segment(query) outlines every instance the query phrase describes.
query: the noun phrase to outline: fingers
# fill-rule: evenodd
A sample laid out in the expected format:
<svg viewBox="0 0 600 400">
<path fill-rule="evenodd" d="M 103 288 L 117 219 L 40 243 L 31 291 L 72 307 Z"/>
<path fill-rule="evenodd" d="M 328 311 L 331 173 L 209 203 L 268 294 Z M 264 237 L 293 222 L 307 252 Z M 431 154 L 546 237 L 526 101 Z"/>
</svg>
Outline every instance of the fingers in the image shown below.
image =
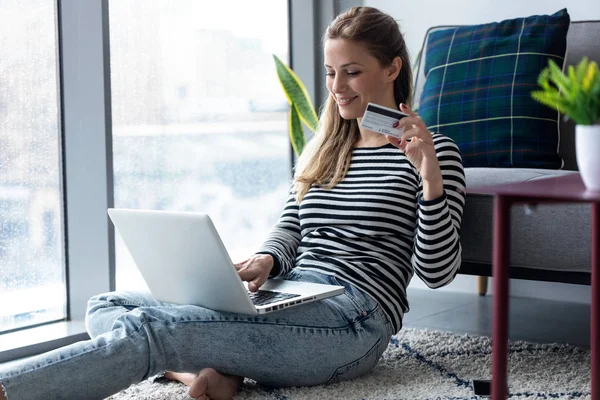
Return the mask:
<svg viewBox="0 0 600 400">
<path fill-rule="evenodd" d="M 409 107 L 402 102 L 399 106 L 400 110 L 401 111 L 409 115 L 397 121 L 394 125 L 395 128 L 402 129 L 403 133 L 401 137 L 397 138 L 392 136 L 387 135 L 388 142 L 399 148 L 404 152 L 408 146 L 413 149 L 421 145 L 421 143 L 433 146 L 433 138 L 421 117 L 417 114 Z"/>
<path fill-rule="evenodd" d="M 400 106 L 400 111 L 401 111 L 414 117 L 417 116 L 418 116 L 412 109 L 405 104 L 404 103 L 400 103 L 399 108 Z"/>
<path fill-rule="evenodd" d="M 248 283 L 248 289 L 253 292 L 256 292 L 266 281 L 268 277 L 268 276 L 264 274 L 260 274 L 254 279 Z"/>
<path fill-rule="evenodd" d="M 398 129 L 402 129 L 406 131 L 419 127 L 426 129 L 426 127 L 424 121 L 418 116 L 408 116 L 410 117 L 405 117 L 399 120 L 396 127 Z"/>
<path fill-rule="evenodd" d="M 400 146 L 406 146 L 410 142 L 416 139 L 421 142 L 425 143 L 429 145 L 433 145 L 434 144 L 432 135 L 427 129 L 420 126 L 418 126 L 409 130 L 405 130 L 403 134 L 400 138 L 399 143 Z M 415 142 L 413 145 L 417 143 Z"/>
<path fill-rule="evenodd" d="M 256 291 L 266 282 L 273 267 L 274 263 L 273 257 L 268 254 L 257 254 L 242 263 L 235 264 L 238 274 L 243 281 L 248 282 L 248 288 L 252 291 Z"/>
<path fill-rule="evenodd" d="M 386 135 L 388 142 L 397 147 L 400 147 L 400 138 L 394 137 L 396 136 Z"/>
<path fill-rule="evenodd" d="M 250 290 L 252 292 L 257 292 L 260 287 L 267 281 L 266 277 L 264 280 L 262 277 L 258 277 L 252 281 L 248 282 L 248 290 Z"/>
<path fill-rule="evenodd" d="M 237 271 L 238 269 L 238 271 L 243 268 L 244 268 L 250 259 L 247 259 L 239 263 L 235 263 L 234 265 Z"/>
<path fill-rule="evenodd" d="M 238 274 L 243 281 L 249 281 L 247 282 L 254 280 L 259 273 L 260 270 L 250 265 L 241 268 L 238 270 Z"/>
<path fill-rule="evenodd" d="M 259 263 L 247 263 L 247 265 L 243 267 L 238 270 L 238 274 L 242 280 L 248 282 L 248 289 L 254 292 L 258 290 L 266 281 L 268 279 L 269 269 Z"/>
<path fill-rule="evenodd" d="M 248 288 L 251 292 L 255 292 L 266 282 L 268 277 L 269 277 L 267 273 L 262 272 L 247 279 L 242 278 L 242 280 L 248 282 Z"/>
<path fill-rule="evenodd" d="M 402 112 L 410 116 L 400 119 L 394 127 L 401 128 L 406 131 L 412 129 L 415 127 L 421 127 L 427 129 L 424 122 L 420 116 L 416 113 L 409 107 L 402 102 L 399 107 Z"/>
</svg>

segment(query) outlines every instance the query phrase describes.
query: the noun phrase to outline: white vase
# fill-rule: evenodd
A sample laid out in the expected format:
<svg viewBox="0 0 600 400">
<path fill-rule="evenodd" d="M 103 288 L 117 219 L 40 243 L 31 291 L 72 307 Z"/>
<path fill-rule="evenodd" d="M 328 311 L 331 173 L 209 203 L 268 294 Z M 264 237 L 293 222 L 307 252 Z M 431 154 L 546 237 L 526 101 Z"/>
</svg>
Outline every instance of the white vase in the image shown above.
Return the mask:
<svg viewBox="0 0 600 400">
<path fill-rule="evenodd" d="M 576 155 L 578 168 L 581 174 L 584 184 L 588 190 L 596 191 L 600 191 L 600 123 L 593 125 L 576 125 Z"/>
</svg>

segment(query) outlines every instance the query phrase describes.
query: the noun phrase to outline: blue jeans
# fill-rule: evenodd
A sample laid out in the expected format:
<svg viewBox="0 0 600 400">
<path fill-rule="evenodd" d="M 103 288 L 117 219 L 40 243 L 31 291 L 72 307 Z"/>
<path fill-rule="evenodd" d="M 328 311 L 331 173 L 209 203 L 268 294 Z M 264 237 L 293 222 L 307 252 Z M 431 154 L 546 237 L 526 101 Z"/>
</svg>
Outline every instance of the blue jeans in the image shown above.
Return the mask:
<svg viewBox="0 0 600 400">
<path fill-rule="evenodd" d="M 392 326 L 376 301 L 353 286 L 336 278 L 315 272 L 293 269 L 285 279 L 331 284 L 340 284 L 346 287 L 345 294 L 259 316 L 250 316 L 216 311 L 195 306 L 174 305 L 160 302 L 143 293 L 113 292 L 93 297 L 88 304 L 86 324 L 91 340 L 79 342 L 26 360 L 9 370 L 0 368 L 0 381 L 4 387 L 8 400 L 65 399 L 101 399 L 166 370 L 196 372 L 209 366 L 222 373 L 251 378 L 264 385 L 279 387 L 317 385 L 354 378 L 372 369 L 387 346 L 392 332 Z"/>
</svg>

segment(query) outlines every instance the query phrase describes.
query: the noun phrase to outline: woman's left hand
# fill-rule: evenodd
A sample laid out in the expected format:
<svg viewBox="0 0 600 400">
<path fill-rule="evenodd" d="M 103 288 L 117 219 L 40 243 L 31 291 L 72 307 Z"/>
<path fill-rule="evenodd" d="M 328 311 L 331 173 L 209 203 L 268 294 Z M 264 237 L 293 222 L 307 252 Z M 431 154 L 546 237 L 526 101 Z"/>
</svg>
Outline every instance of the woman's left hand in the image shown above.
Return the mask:
<svg viewBox="0 0 600 400">
<path fill-rule="evenodd" d="M 410 162 L 418 171 L 423 181 L 432 182 L 438 182 L 442 180 L 442 176 L 434 145 L 432 135 L 426 127 L 423 120 L 405 104 L 400 103 L 400 111 L 410 115 L 399 120 L 397 127 L 403 129 L 403 134 L 400 139 L 393 136 L 387 136 L 388 141 L 395 146 L 402 150 Z"/>
</svg>

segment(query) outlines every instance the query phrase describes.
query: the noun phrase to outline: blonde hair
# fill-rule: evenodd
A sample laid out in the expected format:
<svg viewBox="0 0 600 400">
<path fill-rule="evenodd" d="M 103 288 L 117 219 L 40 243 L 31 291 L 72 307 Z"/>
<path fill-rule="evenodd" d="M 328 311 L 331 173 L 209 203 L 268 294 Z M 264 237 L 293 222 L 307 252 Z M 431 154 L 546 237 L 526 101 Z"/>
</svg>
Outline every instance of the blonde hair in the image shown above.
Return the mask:
<svg viewBox="0 0 600 400">
<path fill-rule="evenodd" d="M 314 183 L 326 189 L 331 189 L 345 177 L 350 164 L 353 146 L 361 136 L 356 119 L 346 120 L 341 117 L 336 102 L 330 94 L 321 108 L 319 126 L 315 135 L 309 142 L 296 163 L 294 179 L 294 190 L 299 204 Z M 326 30 L 322 40 L 323 44 L 330 39 L 344 39 L 359 42 L 365 45 L 371 55 L 377 59 L 383 67 L 388 67 L 397 56 L 402 59 L 402 68 L 394 83 L 394 97 L 397 104 L 404 103 L 411 106 L 412 98 L 412 74 L 408 52 L 397 22 L 390 16 L 374 8 L 361 6 L 352 8 L 336 17 Z"/>
</svg>

